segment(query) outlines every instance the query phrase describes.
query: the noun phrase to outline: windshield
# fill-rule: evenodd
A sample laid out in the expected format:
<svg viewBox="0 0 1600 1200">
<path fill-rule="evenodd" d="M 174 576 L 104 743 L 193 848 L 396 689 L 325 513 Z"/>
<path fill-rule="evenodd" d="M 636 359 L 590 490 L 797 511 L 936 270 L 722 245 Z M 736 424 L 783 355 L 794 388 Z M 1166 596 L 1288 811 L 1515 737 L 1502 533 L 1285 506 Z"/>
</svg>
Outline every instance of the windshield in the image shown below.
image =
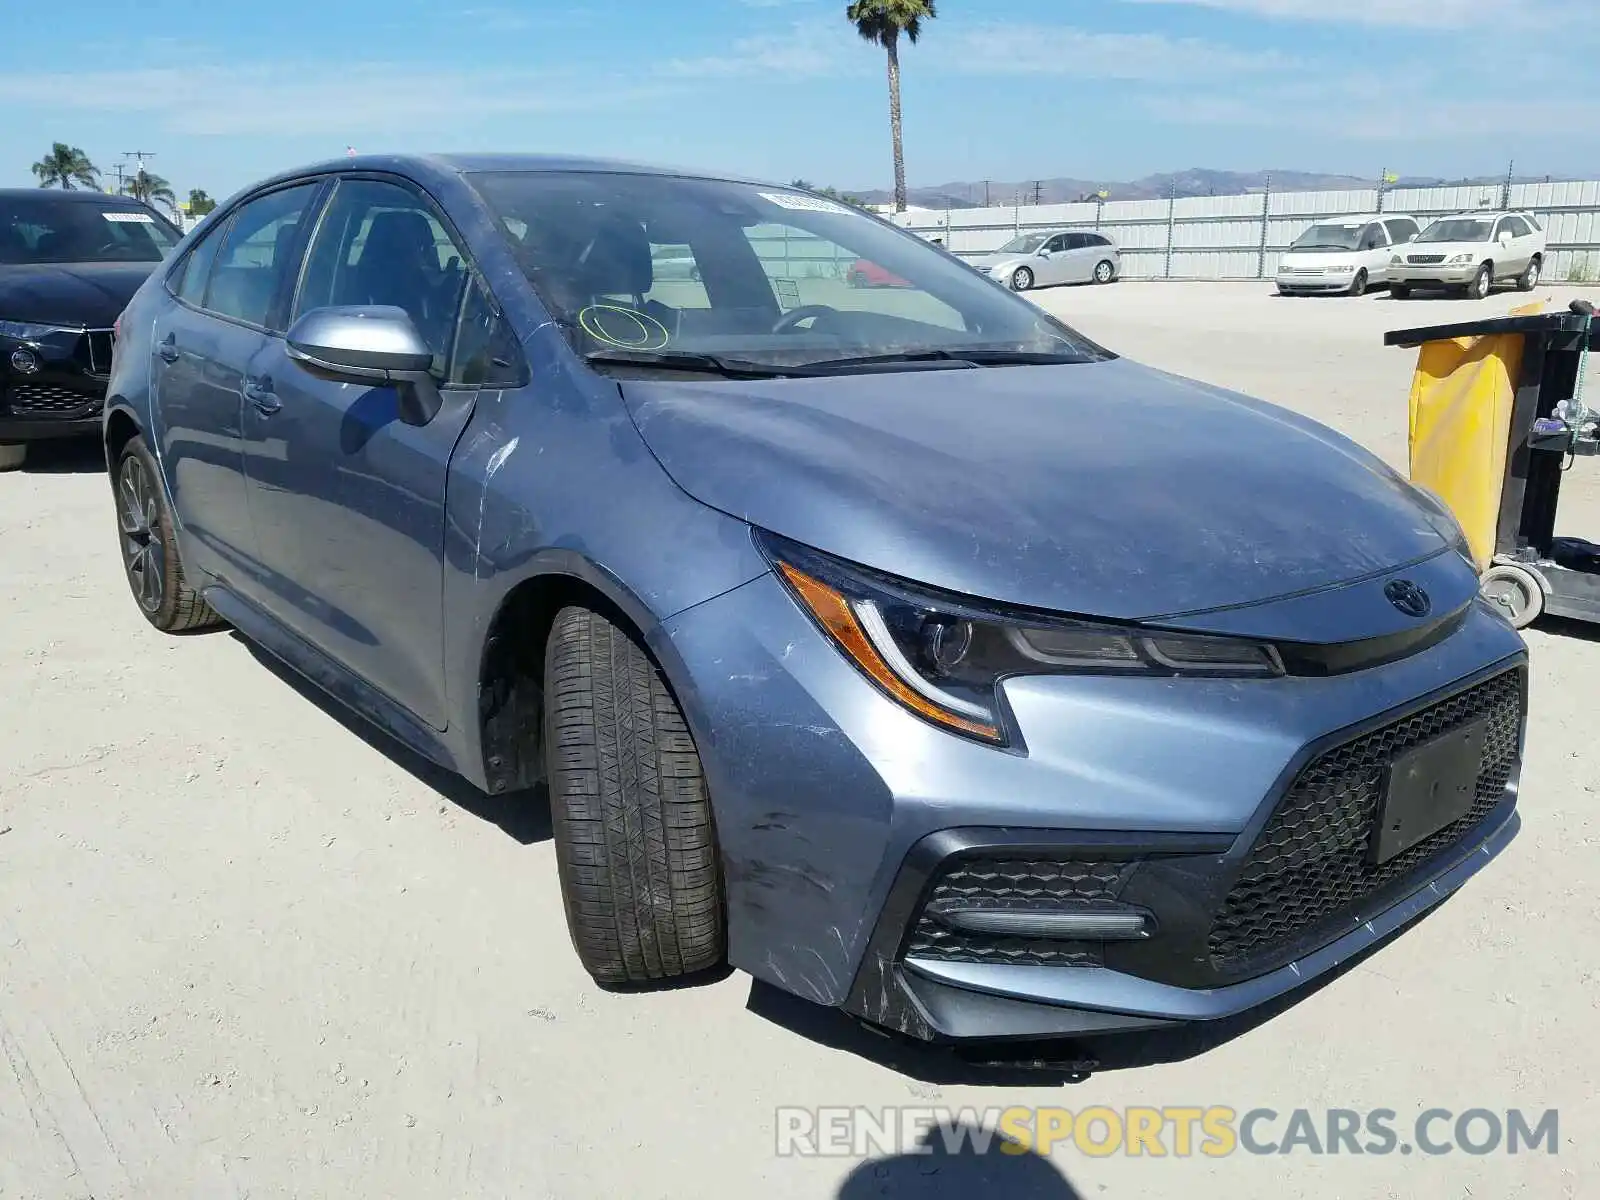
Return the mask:
<svg viewBox="0 0 1600 1200">
<path fill-rule="evenodd" d="M 1485 242 L 1490 240 L 1493 220 L 1458 218 L 1439 220 L 1433 223 L 1416 238 L 1416 242 Z"/>
<path fill-rule="evenodd" d="M 994 253 L 1033 253 L 1039 249 L 1048 238 L 1049 234 L 1030 234 L 1018 236 Z"/>
<path fill-rule="evenodd" d="M 1362 225 L 1325 224 L 1313 226 L 1298 237 L 1291 245 L 1291 251 L 1322 250 L 1355 250 L 1358 246 Z"/>
<path fill-rule="evenodd" d="M 964 351 L 1041 356 L 1080 362 L 1107 357 L 1105 352 L 1034 306 L 918 238 L 848 205 L 788 189 L 704 179 L 610 172 L 473 173 L 469 180 L 498 218 L 526 275 L 576 351 L 593 357 L 650 356 L 667 366 L 712 361 L 761 368 Z"/>
<path fill-rule="evenodd" d="M 0 264 L 29 265 L 93 262 L 160 262 L 181 238 L 179 232 L 140 207 L 45 196 L 0 197 Z"/>
</svg>

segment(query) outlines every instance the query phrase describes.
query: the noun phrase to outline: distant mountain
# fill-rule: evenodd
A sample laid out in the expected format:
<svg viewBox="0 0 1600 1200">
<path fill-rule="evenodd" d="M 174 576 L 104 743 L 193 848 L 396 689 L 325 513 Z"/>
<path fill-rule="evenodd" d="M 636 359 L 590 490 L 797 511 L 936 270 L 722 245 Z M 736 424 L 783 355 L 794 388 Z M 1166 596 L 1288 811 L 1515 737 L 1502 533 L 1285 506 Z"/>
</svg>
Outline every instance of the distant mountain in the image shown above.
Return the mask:
<svg viewBox="0 0 1600 1200">
<path fill-rule="evenodd" d="M 1239 172 L 1193 168 L 1181 171 L 1155 174 L 1133 181 L 1112 182 L 1073 178 L 1054 178 L 1025 181 L 955 182 L 908 189 L 908 201 L 913 207 L 962 209 L 990 205 L 1070 203 L 1106 190 L 1110 200 L 1161 199 L 1175 193 L 1178 198 L 1213 195 L 1234 195 L 1263 189 L 1269 182 L 1274 192 L 1349 190 L 1375 187 L 1376 178 L 1286 170 Z M 1500 184 L 1505 176 L 1445 179 L 1437 177 L 1403 176 L 1393 187 L 1417 187 L 1463 184 Z M 851 189 L 851 193 L 874 205 L 893 202 L 892 191 L 877 189 Z M 1534 177 L 1517 177 L 1513 182 L 1532 182 Z"/>
</svg>

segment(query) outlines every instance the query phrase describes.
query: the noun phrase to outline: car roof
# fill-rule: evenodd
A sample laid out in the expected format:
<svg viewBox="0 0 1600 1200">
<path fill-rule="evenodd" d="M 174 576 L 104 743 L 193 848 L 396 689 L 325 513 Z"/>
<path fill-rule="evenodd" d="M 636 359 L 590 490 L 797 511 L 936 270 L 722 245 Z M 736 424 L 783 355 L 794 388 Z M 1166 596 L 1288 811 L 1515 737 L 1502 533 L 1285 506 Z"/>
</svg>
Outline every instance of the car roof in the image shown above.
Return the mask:
<svg viewBox="0 0 1600 1200">
<path fill-rule="evenodd" d="M 142 209 L 146 207 L 142 202 L 132 197 L 86 189 L 78 190 L 37 188 L 0 188 L 0 199 L 8 200 L 21 199 L 45 199 L 69 203 L 95 203 Z"/>
</svg>

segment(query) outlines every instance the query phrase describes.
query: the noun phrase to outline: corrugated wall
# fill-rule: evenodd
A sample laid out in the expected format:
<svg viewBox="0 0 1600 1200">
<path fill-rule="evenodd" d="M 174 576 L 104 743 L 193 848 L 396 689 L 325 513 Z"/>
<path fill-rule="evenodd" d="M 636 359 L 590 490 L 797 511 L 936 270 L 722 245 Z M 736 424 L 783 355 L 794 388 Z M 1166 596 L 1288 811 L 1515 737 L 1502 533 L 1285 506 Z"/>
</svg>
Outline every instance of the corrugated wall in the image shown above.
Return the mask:
<svg viewBox="0 0 1600 1200">
<path fill-rule="evenodd" d="M 1050 228 L 1097 228 L 1115 238 L 1122 247 L 1125 278 L 1244 279 L 1269 278 L 1275 273 L 1278 255 L 1314 221 L 1341 215 L 1376 211 L 1380 202 L 1375 188 L 1349 191 L 1265 193 L 1166 200 L 1138 200 L 954 210 L 930 219 L 925 213 L 900 222 L 921 235 L 943 237 L 952 252 L 971 256 L 995 250 L 1020 232 Z M 1533 211 L 1547 230 L 1548 242 L 1545 276 L 1550 281 L 1600 282 L 1600 181 L 1580 181 L 1512 185 L 1508 206 Z M 1423 224 L 1435 217 L 1502 203 L 1503 184 L 1394 189 L 1382 195 L 1382 211 L 1416 216 Z"/>
</svg>

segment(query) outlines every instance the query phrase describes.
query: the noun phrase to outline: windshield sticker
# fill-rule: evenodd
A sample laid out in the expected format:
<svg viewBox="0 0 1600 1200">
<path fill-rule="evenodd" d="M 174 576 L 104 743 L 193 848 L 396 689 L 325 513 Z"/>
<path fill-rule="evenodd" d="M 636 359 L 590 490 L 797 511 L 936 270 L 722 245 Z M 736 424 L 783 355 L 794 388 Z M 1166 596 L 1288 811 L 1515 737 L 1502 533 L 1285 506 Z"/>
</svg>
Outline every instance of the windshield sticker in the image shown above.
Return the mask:
<svg viewBox="0 0 1600 1200">
<path fill-rule="evenodd" d="M 150 215 L 138 212 L 102 210 L 101 215 L 106 221 L 116 223 L 129 223 L 154 224 L 154 220 Z"/>
<path fill-rule="evenodd" d="M 843 206 L 825 199 L 792 193 L 768 193 L 762 192 L 757 195 L 775 205 L 788 210 L 840 214 L 850 211 Z"/>
<path fill-rule="evenodd" d="M 782 309 L 786 311 L 792 306 L 796 307 L 801 304 L 798 281 L 792 278 L 772 277 L 771 282 L 776 296 Z"/>
<path fill-rule="evenodd" d="M 660 322 L 647 314 L 623 306 L 595 304 L 585 308 L 578 315 L 579 326 L 595 341 L 622 349 L 641 351 L 652 351 L 664 348 L 670 340 L 670 334 Z"/>
</svg>

